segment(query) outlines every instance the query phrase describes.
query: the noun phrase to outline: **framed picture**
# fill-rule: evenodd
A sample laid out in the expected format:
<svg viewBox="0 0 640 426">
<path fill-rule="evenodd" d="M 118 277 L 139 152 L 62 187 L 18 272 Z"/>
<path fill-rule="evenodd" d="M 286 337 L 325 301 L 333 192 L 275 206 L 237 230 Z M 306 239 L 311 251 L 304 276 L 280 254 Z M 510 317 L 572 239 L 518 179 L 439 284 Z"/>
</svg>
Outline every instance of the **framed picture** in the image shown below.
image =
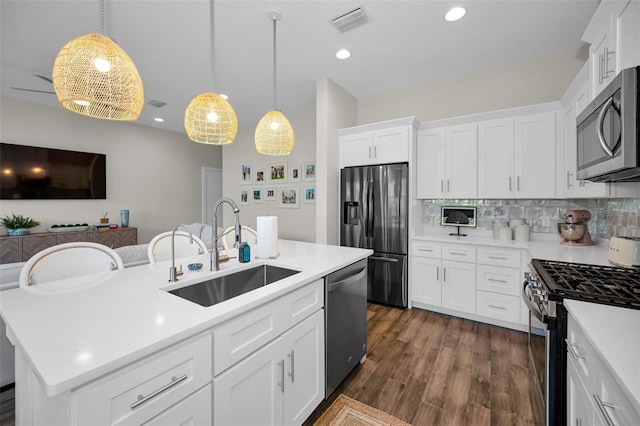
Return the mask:
<svg viewBox="0 0 640 426">
<path fill-rule="evenodd" d="M 315 186 L 308 186 L 303 188 L 303 197 L 304 195 L 303 202 L 306 203 L 315 203 Z"/>
<path fill-rule="evenodd" d="M 240 190 L 240 205 L 248 205 L 249 203 L 249 191 L 247 190 Z"/>
<path fill-rule="evenodd" d="M 263 192 L 263 196 L 265 201 L 276 201 L 277 199 L 277 192 L 275 187 L 267 187 L 269 188 L 265 188 Z"/>
<path fill-rule="evenodd" d="M 304 180 L 307 181 L 314 181 L 316 180 L 316 176 L 315 161 L 311 162 L 305 162 L 304 165 Z"/>
<path fill-rule="evenodd" d="M 255 171 L 255 183 L 259 184 L 263 184 L 265 181 L 265 172 L 264 168 L 256 168 Z"/>
<path fill-rule="evenodd" d="M 263 201 L 263 189 L 261 188 L 253 188 L 251 192 L 251 203 L 262 203 Z"/>
<path fill-rule="evenodd" d="M 253 170 L 251 162 L 243 162 L 241 165 L 241 184 L 251 184 L 252 182 L 252 174 Z"/>
<path fill-rule="evenodd" d="M 299 186 L 284 186 L 282 187 L 278 187 L 278 194 L 279 206 L 283 208 L 299 208 Z"/>
<path fill-rule="evenodd" d="M 278 163 L 270 164 L 269 171 L 269 180 L 276 183 L 287 182 L 287 162 L 283 161 Z"/>
<path fill-rule="evenodd" d="M 293 165 L 289 167 L 289 171 L 288 182 L 300 182 L 301 180 L 302 170 L 300 165 Z"/>
</svg>

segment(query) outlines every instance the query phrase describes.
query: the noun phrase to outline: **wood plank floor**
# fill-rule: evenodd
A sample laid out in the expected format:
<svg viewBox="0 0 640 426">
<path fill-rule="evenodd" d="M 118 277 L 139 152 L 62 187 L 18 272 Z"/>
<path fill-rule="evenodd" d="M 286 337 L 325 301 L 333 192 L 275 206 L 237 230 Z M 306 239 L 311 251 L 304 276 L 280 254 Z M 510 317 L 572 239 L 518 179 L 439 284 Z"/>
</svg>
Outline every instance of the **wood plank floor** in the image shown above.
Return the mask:
<svg viewBox="0 0 640 426">
<path fill-rule="evenodd" d="M 529 390 L 529 375 L 526 347 L 526 334 L 519 332 L 417 309 L 403 310 L 370 303 L 368 307 L 368 356 L 366 362 L 356 368 L 328 401 L 324 401 L 304 424 L 311 425 L 340 393 L 391 414 L 415 426 L 430 425 L 542 425 L 535 420 Z M 13 389 L 0 394 L 0 426 L 14 426 L 14 408 Z"/>
<path fill-rule="evenodd" d="M 415 426 L 432 425 L 539 425 L 544 423 L 535 420 L 529 389 L 530 384 L 526 345 L 526 334 L 519 332 L 418 309 L 404 310 L 369 303 L 368 310 L 368 356 L 366 362 L 355 369 L 328 401 L 324 401 L 304 424 L 311 425 L 340 393 L 391 414 Z"/>
</svg>

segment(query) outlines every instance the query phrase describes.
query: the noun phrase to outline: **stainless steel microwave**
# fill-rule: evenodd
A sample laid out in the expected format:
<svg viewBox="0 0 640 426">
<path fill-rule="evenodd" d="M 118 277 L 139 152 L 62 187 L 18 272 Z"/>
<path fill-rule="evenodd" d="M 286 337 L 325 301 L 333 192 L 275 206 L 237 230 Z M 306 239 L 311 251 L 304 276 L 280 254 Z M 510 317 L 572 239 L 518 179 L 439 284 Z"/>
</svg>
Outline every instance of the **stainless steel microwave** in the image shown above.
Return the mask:
<svg viewBox="0 0 640 426">
<path fill-rule="evenodd" d="M 638 140 L 639 110 L 638 82 L 640 73 L 640 66 L 621 71 L 603 91 L 597 96 L 577 118 L 577 178 L 598 182 L 635 182 L 640 181 L 640 149 Z"/>
</svg>

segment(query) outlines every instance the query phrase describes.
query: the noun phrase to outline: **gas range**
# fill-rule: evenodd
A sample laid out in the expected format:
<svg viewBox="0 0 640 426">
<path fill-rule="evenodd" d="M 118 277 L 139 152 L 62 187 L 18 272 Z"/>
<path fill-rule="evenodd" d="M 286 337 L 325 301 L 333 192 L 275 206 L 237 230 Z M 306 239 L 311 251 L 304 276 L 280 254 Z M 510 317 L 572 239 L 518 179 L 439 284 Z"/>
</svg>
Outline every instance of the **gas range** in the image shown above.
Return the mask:
<svg viewBox="0 0 640 426">
<path fill-rule="evenodd" d="M 605 304 L 634 309 L 640 309 L 640 270 L 628 268 L 533 259 L 531 264 L 535 271 L 539 287 L 550 301 L 560 302 L 565 298 L 595 303 Z"/>
</svg>

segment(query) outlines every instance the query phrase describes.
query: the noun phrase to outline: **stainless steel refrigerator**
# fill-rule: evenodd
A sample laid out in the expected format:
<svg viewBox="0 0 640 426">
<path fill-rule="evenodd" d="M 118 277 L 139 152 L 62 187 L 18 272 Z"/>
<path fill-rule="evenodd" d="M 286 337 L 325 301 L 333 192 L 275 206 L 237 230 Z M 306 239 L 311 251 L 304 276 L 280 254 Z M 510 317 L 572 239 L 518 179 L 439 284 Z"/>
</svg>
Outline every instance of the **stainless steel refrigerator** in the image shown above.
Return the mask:
<svg viewBox="0 0 640 426">
<path fill-rule="evenodd" d="M 348 167 L 341 170 L 341 210 L 340 245 L 345 246 L 373 249 L 375 253 L 368 259 L 368 274 L 367 293 L 369 301 L 406 308 L 408 301 L 407 267 L 408 257 L 408 164 L 395 164 L 353 167 Z"/>
</svg>

